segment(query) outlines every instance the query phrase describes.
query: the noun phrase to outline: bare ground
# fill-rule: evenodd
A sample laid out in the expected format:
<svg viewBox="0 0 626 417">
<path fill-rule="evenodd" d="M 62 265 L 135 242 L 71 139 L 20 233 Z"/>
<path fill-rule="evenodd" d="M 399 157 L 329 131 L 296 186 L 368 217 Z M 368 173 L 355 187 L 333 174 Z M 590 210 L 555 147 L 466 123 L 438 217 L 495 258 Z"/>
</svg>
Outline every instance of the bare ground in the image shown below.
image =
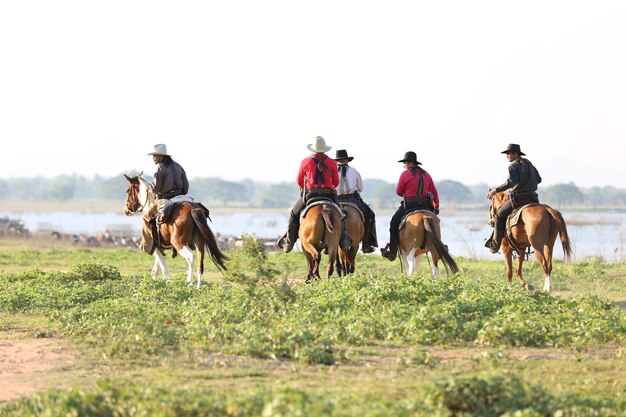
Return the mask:
<svg viewBox="0 0 626 417">
<path fill-rule="evenodd" d="M 51 387 L 41 381 L 45 378 L 41 378 L 47 371 L 74 363 L 77 353 L 61 340 L 57 339 L 0 339 L 0 402 L 16 400 L 23 395 L 31 394 Z"/>
</svg>

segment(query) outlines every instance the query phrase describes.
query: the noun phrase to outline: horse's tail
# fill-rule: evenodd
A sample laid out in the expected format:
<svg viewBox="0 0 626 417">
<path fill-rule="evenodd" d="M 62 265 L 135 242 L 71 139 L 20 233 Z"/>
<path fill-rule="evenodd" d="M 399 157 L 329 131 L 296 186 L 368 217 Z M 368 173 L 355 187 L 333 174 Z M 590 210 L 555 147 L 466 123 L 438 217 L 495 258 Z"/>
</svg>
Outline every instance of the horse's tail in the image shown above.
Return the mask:
<svg viewBox="0 0 626 417">
<path fill-rule="evenodd" d="M 228 270 L 224 262 L 230 259 L 219 249 L 215 236 L 207 224 L 205 211 L 197 208 L 192 210 L 191 211 L 191 215 L 197 227 L 198 231 L 202 237 L 213 262 L 220 270 Z"/>
<path fill-rule="evenodd" d="M 571 260 L 572 252 L 571 245 L 567 231 L 566 225 L 564 219 L 559 211 L 548 206 L 546 208 L 552 218 L 556 221 L 564 254 L 565 261 L 569 262 Z"/>
<path fill-rule="evenodd" d="M 332 211 L 330 207 L 326 205 L 323 205 L 320 213 L 324 221 L 327 230 L 331 233 L 335 232 L 334 231 L 333 215 Z"/>
<path fill-rule="evenodd" d="M 449 267 L 453 274 L 456 274 L 459 270 L 458 266 L 449 252 L 446 245 L 436 236 L 435 229 L 431 218 L 427 216 L 424 217 L 425 238 L 424 242 L 432 242 L 433 247 L 444 264 L 444 266 Z"/>
</svg>

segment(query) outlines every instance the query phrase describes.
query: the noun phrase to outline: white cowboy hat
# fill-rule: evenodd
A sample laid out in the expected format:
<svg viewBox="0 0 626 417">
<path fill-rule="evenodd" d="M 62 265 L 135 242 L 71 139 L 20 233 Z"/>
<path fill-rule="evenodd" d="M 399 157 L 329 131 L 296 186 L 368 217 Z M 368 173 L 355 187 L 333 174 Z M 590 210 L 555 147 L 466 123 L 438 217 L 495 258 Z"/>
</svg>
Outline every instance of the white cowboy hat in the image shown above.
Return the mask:
<svg viewBox="0 0 626 417">
<path fill-rule="evenodd" d="M 158 145 L 154 145 L 154 148 L 152 152 L 148 153 L 148 155 L 154 155 L 171 156 L 167 153 L 167 149 L 165 144 L 156 144 Z"/>
<path fill-rule="evenodd" d="M 333 148 L 331 146 L 327 146 L 325 141 L 323 137 L 319 136 L 315 138 L 315 142 L 316 143 L 307 145 L 307 147 L 311 152 L 318 153 L 324 153 L 328 151 Z"/>
</svg>

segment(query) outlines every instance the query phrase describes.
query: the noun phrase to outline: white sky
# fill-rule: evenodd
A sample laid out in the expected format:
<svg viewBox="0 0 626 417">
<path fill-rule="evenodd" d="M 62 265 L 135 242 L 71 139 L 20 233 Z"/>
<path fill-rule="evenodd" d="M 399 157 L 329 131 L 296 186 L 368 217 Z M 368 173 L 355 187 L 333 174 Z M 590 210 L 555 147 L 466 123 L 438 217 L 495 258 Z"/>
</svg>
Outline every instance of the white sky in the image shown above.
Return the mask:
<svg viewBox="0 0 626 417">
<path fill-rule="evenodd" d="M 163 143 L 191 177 L 220 177 L 227 180 L 292 181 L 315 136 L 322 135 L 333 149 L 347 149 L 363 177 L 396 182 L 403 166 L 396 161 L 412 149 L 436 181 L 449 178 L 470 185 L 482 182 L 497 186 L 506 179 L 506 157 L 499 153 L 511 142 L 517 143 L 538 168 L 546 185 L 572 181 L 581 187 L 610 185 L 626 189 L 626 23 L 625 1 L 321 1 L 56 1 L 0 1 L 0 177 L 71 174 L 113 176 L 132 169 L 155 171 L 148 153 L 156 143 Z"/>
</svg>

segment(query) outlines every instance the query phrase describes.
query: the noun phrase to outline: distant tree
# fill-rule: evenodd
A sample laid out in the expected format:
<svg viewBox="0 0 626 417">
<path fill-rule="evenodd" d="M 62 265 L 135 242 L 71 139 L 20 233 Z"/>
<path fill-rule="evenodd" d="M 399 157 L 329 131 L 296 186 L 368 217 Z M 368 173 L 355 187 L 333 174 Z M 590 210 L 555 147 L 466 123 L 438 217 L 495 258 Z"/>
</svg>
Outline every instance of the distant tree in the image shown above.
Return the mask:
<svg viewBox="0 0 626 417">
<path fill-rule="evenodd" d="M 565 184 L 565 183 L 549 186 L 542 192 L 542 199 L 549 203 L 556 204 L 557 206 L 564 205 L 579 204 L 583 202 L 584 198 L 583 194 L 573 182 L 572 182 Z"/>
<path fill-rule="evenodd" d="M 375 208 L 396 208 L 398 205 L 399 197 L 395 194 L 396 185 L 381 180 L 369 179 L 364 181 L 364 189 L 361 197 L 370 205 Z"/>
<path fill-rule="evenodd" d="M 74 196 L 76 188 L 76 176 L 71 176 L 64 175 L 54 178 L 51 182 L 50 180 L 47 189 L 47 193 L 48 199 L 57 200 L 63 201 L 72 199 Z"/>
<path fill-rule="evenodd" d="M 271 184 L 257 190 L 256 197 L 259 206 L 265 208 L 283 208 L 292 207 L 295 203 L 299 196 L 299 190 L 297 185 L 292 182 L 282 182 L 277 184 Z"/>
<path fill-rule="evenodd" d="M 471 192 L 473 196 L 473 202 L 487 202 L 486 196 L 490 187 L 487 183 L 480 183 L 478 184 L 468 186 L 468 188 Z"/>
<path fill-rule="evenodd" d="M 124 201 L 125 197 L 125 193 L 128 183 L 123 175 L 119 175 L 107 179 L 96 177 L 97 182 L 94 187 L 95 198 L 99 198 L 109 200 L 117 200 Z"/>
<path fill-rule="evenodd" d="M 445 204 L 471 203 L 473 199 L 473 195 L 470 189 L 461 183 L 453 180 L 444 180 L 435 184 L 440 198 L 441 202 Z"/>
<path fill-rule="evenodd" d="M 0 199 L 4 200 L 8 200 L 10 197 L 10 189 L 7 181 L 2 179 L 0 179 Z"/>
</svg>

